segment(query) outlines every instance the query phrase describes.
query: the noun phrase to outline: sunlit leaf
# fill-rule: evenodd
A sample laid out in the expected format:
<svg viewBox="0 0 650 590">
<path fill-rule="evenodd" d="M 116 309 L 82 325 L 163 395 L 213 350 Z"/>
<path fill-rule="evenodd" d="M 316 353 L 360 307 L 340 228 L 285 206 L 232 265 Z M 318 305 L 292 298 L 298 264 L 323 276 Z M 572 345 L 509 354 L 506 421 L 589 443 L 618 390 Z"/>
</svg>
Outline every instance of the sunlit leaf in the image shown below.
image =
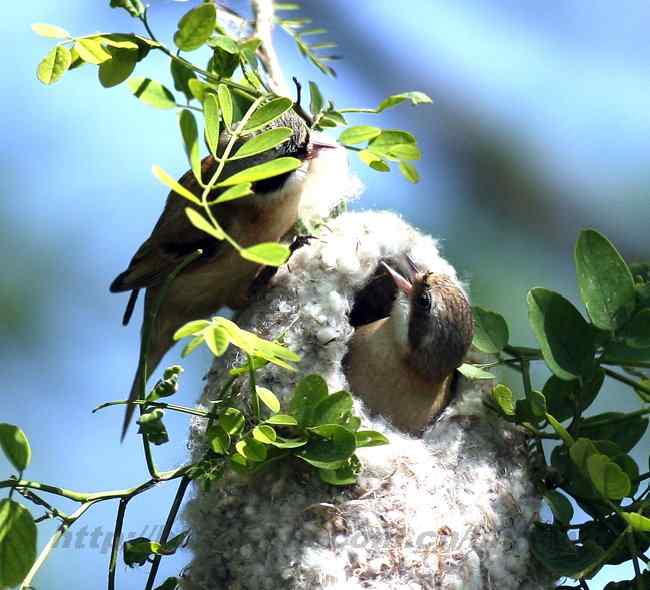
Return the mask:
<svg viewBox="0 0 650 590">
<path fill-rule="evenodd" d="M 14 425 L 6 423 L 0 423 L 0 447 L 7 458 L 17 471 L 21 472 L 25 470 L 29 464 L 31 459 L 31 448 L 28 440 L 23 430 Z"/>
<path fill-rule="evenodd" d="M 27 574 L 32 566 L 36 558 L 36 550 L 37 530 L 33 518 L 28 510 L 18 503 L 9 499 L 2 499 L 0 503 L 0 588 L 10 588 L 17 587 Z"/>
<path fill-rule="evenodd" d="M 650 519 L 640 514 L 636 513 L 622 512 L 621 515 L 628 523 L 631 527 L 637 531 L 644 532 L 650 532 Z"/>
<path fill-rule="evenodd" d="M 110 60 L 107 60 L 100 64 L 98 70 L 98 77 L 100 82 L 103 87 L 107 88 L 116 86 L 128 79 L 134 71 L 137 61 L 138 54 L 136 50 L 123 49 L 111 47 L 108 50 L 112 57 Z"/>
<path fill-rule="evenodd" d="M 384 172 L 390 171 L 389 165 L 378 155 L 369 150 L 365 149 L 358 152 L 359 159 L 365 164 L 377 171 Z"/>
<path fill-rule="evenodd" d="M 35 23 L 30 26 L 34 32 L 40 36 L 50 38 L 57 38 L 62 39 L 71 38 L 71 35 L 64 29 L 58 26 L 44 23 Z"/>
<path fill-rule="evenodd" d="M 244 128 L 245 131 L 252 131 L 266 126 L 277 119 L 294 106 L 290 98 L 283 97 L 279 97 L 273 99 L 255 110 L 248 120 Z"/>
<path fill-rule="evenodd" d="M 252 188 L 252 184 L 249 182 L 236 185 L 229 188 L 222 193 L 213 201 L 210 203 L 217 204 L 222 203 L 238 199 L 244 197 L 248 195 L 253 194 Z"/>
<path fill-rule="evenodd" d="M 233 103 L 231 93 L 225 84 L 219 84 L 217 88 L 217 95 L 220 108 L 224 123 L 228 129 L 232 126 L 233 118 Z"/>
<path fill-rule="evenodd" d="M 219 143 L 220 127 L 221 113 L 217 97 L 213 94 L 206 94 L 203 104 L 204 109 L 205 131 L 206 141 L 210 151 L 213 156 L 217 156 L 217 148 Z"/>
<path fill-rule="evenodd" d="M 199 196 L 195 195 L 188 190 L 166 173 L 163 169 L 156 165 L 152 166 L 152 172 L 156 179 L 180 196 L 198 205 L 201 203 Z"/>
<path fill-rule="evenodd" d="M 268 451 L 265 445 L 253 439 L 245 439 L 237 442 L 236 447 L 237 452 L 249 460 L 255 462 L 261 462 L 266 459 Z"/>
<path fill-rule="evenodd" d="M 111 59 L 111 54 L 109 53 L 103 48 L 99 39 L 93 38 L 82 38 L 77 41 L 74 46 L 79 55 L 85 62 L 93 64 L 100 64 L 105 61 Z"/>
<path fill-rule="evenodd" d="M 223 413 L 219 417 L 219 423 L 224 430 L 230 435 L 234 435 L 242 431 L 245 425 L 245 419 L 241 411 L 235 408 L 226 408 Z"/>
<path fill-rule="evenodd" d="M 263 387 L 257 386 L 256 389 L 257 395 L 261 402 L 266 406 L 274 413 L 280 412 L 280 403 L 277 397 L 268 389 Z"/>
<path fill-rule="evenodd" d="M 495 379 L 495 375 L 491 373 L 471 364 L 463 363 L 457 369 L 463 376 L 469 380 L 480 380 Z"/>
<path fill-rule="evenodd" d="M 515 416 L 515 406 L 512 391 L 506 385 L 498 384 L 492 389 L 491 396 L 497 405 L 506 416 Z"/>
<path fill-rule="evenodd" d="M 191 321 L 185 324 L 174 333 L 173 340 L 179 340 L 188 336 L 196 334 L 200 332 L 211 324 L 208 320 L 194 320 L 196 321 Z"/>
<path fill-rule="evenodd" d="M 59 80 L 71 65 L 72 59 L 70 51 L 65 46 L 57 46 L 52 49 L 40 63 L 37 69 L 37 77 L 43 84 L 48 85 L 52 84 Z"/>
<path fill-rule="evenodd" d="M 216 23 L 216 6 L 212 3 L 204 3 L 187 12 L 180 20 L 178 24 L 178 29 L 174 36 L 174 42 L 178 48 L 184 51 L 193 51 L 201 47 L 210 37 L 214 31 Z"/>
<path fill-rule="evenodd" d="M 281 157 L 249 168 L 237 173 L 218 183 L 216 187 L 230 186 L 246 182 L 254 182 L 296 170 L 302 164 L 301 160 L 291 157 Z"/>
<path fill-rule="evenodd" d="M 391 146 L 388 150 L 388 154 L 399 160 L 419 160 L 421 157 L 421 153 L 419 149 L 416 145 L 408 143 L 410 144 L 399 144 Z"/>
<path fill-rule="evenodd" d="M 114 8 L 122 8 L 129 12 L 133 17 L 137 17 L 141 16 L 144 12 L 145 8 L 143 3 L 139 0 L 110 0 L 110 6 Z"/>
<path fill-rule="evenodd" d="M 220 227 L 215 226 L 199 212 L 194 209 L 187 207 L 185 212 L 190 221 L 194 226 L 219 240 L 224 239 L 224 234 Z"/>
<path fill-rule="evenodd" d="M 600 454 L 595 454 L 587 458 L 587 470 L 592 481 L 597 490 L 604 496 L 611 499 L 621 499 L 629 495 L 631 488 L 630 480 L 621 467 L 609 459 L 606 455 Z"/>
<path fill-rule="evenodd" d="M 322 110 L 324 105 L 324 101 L 320 90 L 315 82 L 309 80 L 310 98 L 310 111 L 313 116 L 315 116 Z"/>
<path fill-rule="evenodd" d="M 349 127 L 342 132 L 338 139 L 339 143 L 347 145 L 354 145 L 366 142 L 380 135 L 382 131 L 380 128 L 374 126 L 364 125 L 355 126 Z"/>
<path fill-rule="evenodd" d="M 270 129 L 252 137 L 242 145 L 231 159 L 241 158 L 246 157 L 267 151 L 274 148 L 288 140 L 293 134 L 292 130 L 286 127 L 277 127 L 279 128 Z"/>
<path fill-rule="evenodd" d="M 270 424 L 288 426 L 294 426 L 298 424 L 297 420 L 293 416 L 282 414 L 274 414 L 265 421 Z"/>
<path fill-rule="evenodd" d="M 290 251 L 289 247 L 283 244 L 272 242 L 268 242 L 259 244 L 240 250 L 240 255 L 244 258 L 253 262 L 270 266 L 280 266 L 290 257 Z"/>
<path fill-rule="evenodd" d="M 264 444 L 271 444 L 276 441 L 277 436 L 275 430 L 271 426 L 265 425 L 257 425 L 253 430 L 252 435 L 255 440 Z"/>
<path fill-rule="evenodd" d="M 500 352 L 507 345 L 509 337 L 508 328 L 505 319 L 499 314 L 477 306 L 472 307 L 474 323 L 474 332 L 472 344 L 479 350 L 486 353 L 494 354 Z"/>
<path fill-rule="evenodd" d="M 400 161 L 399 166 L 400 171 L 405 178 L 410 182 L 415 184 L 420 181 L 420 176 L 415 166 L 409 163 L 410 162 Z"/>
<path fill-rule="evenodd" d="M 357 448 L 379 446 L 389 444 L 389 439 L 381 433 L 374 431 L 358 431 L 354 433 Z"/>
<path fill-rule="evenodd" d="M 182 136 L 185 150 L 193 172 L 196 179 L 202 184 L 201 167 L 201 162 L 198 137 L 198 129 L 195 117 L 191 111 L 187 109 L 183 109 L 180 114 L 179 121 Z"/>
<path fill-rule="evenodd" d="M 229 340 L 224 330 L 217 326 L 206 330 L 205 329 L 204 336 L 205 343 L 213 354 L 218 357 L 222 355 L 227 349 L 229 344 Z"/>
<path fill-rule="evenodd" d="M 411 102 L 412 105 L 425 104 L 433 103 L 430 97 L 423 93 L 418 91 L 411 91 L 389 96 L 389 97 L 383 100 L 377 108 L 378 113 L 386 109 L 391 108 L 407 100 Z"/>
<path fill-rule="evenodd" d="M 162 84 L 149 78 L 137 77 L 131 77 L 128 82 L 129 87 L 134 95 L 144 103 L 155 108 L 164 109 L 170 109 L 176 107 L 176 102 L 173 93 Z"/>
<path fill-rule="evenodd" d="M 170 71 L 174 84 L 175 89 L 183 93 L 186 97 L 188 101 L 195 97 L 190 88 L 189 83 L 192 80 L 196 80 L 196 75 L 193 70 L 186 66 L 180 61 L 180 60 L 172 59 L 170 61 Z"/>
</svg>

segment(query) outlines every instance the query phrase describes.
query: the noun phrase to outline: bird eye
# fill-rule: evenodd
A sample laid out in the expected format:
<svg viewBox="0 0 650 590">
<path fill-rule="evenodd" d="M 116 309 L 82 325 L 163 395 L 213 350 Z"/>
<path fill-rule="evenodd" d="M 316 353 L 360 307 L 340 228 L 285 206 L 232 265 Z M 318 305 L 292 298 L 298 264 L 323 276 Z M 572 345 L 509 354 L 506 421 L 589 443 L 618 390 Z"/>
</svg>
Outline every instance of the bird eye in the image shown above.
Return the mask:
<svg viewBox="0 0 650 590">
<path fill-rule="evenodd" d="M 422 290 L 416 297 L 415 302 L 419 307 L 426 308 L 430 306 L 431 302 L 431 298 L 430 294 L 428 290 Z"/>
</svg>

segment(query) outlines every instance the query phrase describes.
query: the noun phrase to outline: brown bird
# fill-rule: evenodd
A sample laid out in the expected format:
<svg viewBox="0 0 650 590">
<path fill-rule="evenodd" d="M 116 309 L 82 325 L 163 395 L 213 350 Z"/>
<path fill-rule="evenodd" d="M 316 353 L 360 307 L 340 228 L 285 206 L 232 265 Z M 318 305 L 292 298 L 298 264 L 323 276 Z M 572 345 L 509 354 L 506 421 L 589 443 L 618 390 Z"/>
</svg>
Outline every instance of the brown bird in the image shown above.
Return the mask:
<svg viewBox="0 0 650 590">
<path fill-rule="evenodd" d="M 109 288 L 111 292 L 132 291 L 123 319 L 124 326 L 129 321 L 140 289 L 145 289 L 144 318 L 150 315 L 165 279 L 190 254 L 201 248 L 202 256 L 184 268 L 169 287 L 152 329 L 146 363 L 146 376 L 137 371 L 128 400 L 133 401 L 142 395 L 143 384 L 172 345 L 174 332 L 185 323 L 208 316 L 224 306 L 238 308 L 245 304 L 250 285 L 261 266 L 242 259 L 236 250 L 226 242 L 217 240 L 192 225 L 183 210 L 192 204 L 172 191 L 168 197 L 163 211 L 151 234 L 134 255 L 127 270 L 118 275 Z M 289 140 L 273 149 L 250 157 L 227 162 L 220 178 L 226 178 L 246 168 L 284 156 L 290 156 L 303 160 L 301 166 L 295 171 L 255 182 L 252 195 L 213 206 L 212 210 L 221 227 L 237 242 L 244 247 L 264 242 L 280 240 L 297 221 L 299 204 L 304 187 L 313 182 L 327 182 L 326 171 L 317 164 L 319 150 L 337 145 L 314 139 L 304 120 L 290 110 L 273 123 L 272 127 L 290 127 L 294 133 Z M 197 196 L 203 189 L 190 170 L 178 182 Z M 211 155 L 202 160 L 202 178 L 209 179 L 216 170 L 217 163 Z M 122 434 L 124 438 L 135 407 L 128 404 Z M 215 189 L 210 195 L 211 200 L 217 197 L 224 189 Z M 242 144 L 248 136 L 237 141 Z"/>
<path fill-rule="evenodd" d="M 429 272 L 420 272 L 408 257 L 410 281 L 382 261 L 397 287 L 397 293 L 390 316 L 356 328 L 346 358 L 346 375 L 352 392 L 363 399 L 372 413 L 384 415 L 398 429 L 415 434 L 420 433 L 432 419 L 444 409 L 453 395 L 451 384 L 455 369 L 462 363 L 471 343 L 473 330 L 471 308 L 465 295 L 459 287 L 446 276 Z"/>
</svg>

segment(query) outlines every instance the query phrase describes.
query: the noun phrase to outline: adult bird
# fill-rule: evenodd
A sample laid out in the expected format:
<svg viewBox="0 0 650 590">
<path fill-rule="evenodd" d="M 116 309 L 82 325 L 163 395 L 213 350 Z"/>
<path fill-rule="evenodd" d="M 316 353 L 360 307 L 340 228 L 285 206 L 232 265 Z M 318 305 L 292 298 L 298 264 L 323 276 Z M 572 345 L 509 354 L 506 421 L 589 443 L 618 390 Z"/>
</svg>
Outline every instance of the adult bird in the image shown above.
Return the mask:
<svg viewBox="0 0 650 590">
<path fill-rule="evenodd" d="M 150 316 L 165 280 L 190 254 L 201 248 L 202 255 L 182 270 L 168 288 L 150 333 L 146 357 L 146 375 L 142 362 L 136 373 L 128 400 L 133 401 L 142 396 L 144 384 L 174 342 L 173 335 L 178 328 L 189 321 L 203 318 L 226 306 L 236 309 L 245 304 L 250 284 L 260 269 L 260 265 L 243 259 L 234 248 L 225 241 L 219 241 L 193 226 L 184 211 L 191 203 L 172 191 L 168 197 L 163 211 L 148 239 L 138 249 L 126 270 L 118 275 L 109 287 L 111 292 L 132 291 L 123 319 L 124 326 L 129 322 L 139 291 L 145 289 L 144 320 Z M 247 168 L 284 156 L 290 156 L 303 161 L 296 170 L 256 182 L 252 185 L 253 194 L 244 198 L 213 205 L 211 209 L 224 231 L 243 247 L 281 239 L 297 221 L 300 201 L 304 191 L 316 183 L 327 182 L 327 166 L 319 166 L 319 152 L 337 145 L 314 137 L 304 120 L 290 110 L 272 123 L 271 127 L 289 127 L 293 132 L 289 139 L 275 148 L 253 156 L 227 162 L 220 177 L 224 179 Z M 178 182 L 194 194 L 200 195 L 203 190 L 192 171 L 187 171 Z M 217 161 L 209 155 L 201 163 L 202 179 L 210 178 L 217 168 Z M 136 405 L 128 404 L 121 434 L 124 438 Z M 211 201 L 225 189 L 215 189 L 210 195 Z M 245 136 L 237 140 L 236 148 L 249 138 Z M 221 144 L 228 138 L 224 134 Z"/>
<path fill-rule="evenodd" d="M 432 418 L 440 413 L 450 401 L 453 394 L 452 379 L 455 369 L 462 363 L 472 341 L 473 323 L 470 305 L 463 291 L 447 276 L 421 270 L 406 256 L 408 279 L 382 260 L 382 264 L 397 286 L 397 294 L 389 316 L 356 328 L 346 360 L 346 375 L 352 392 L 363 399 L 371 413 L 383 415 L 400 430 L 414 434 L 422 432 Z"/>
</svg>

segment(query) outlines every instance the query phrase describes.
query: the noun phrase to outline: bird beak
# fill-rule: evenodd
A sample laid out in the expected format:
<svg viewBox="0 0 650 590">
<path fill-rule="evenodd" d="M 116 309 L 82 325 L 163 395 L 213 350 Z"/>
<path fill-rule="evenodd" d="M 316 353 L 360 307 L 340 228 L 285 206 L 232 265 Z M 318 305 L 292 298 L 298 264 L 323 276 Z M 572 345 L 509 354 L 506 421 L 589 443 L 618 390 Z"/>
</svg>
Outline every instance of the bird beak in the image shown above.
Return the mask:
<svg viewBox="0 0 650 590">
<path fill-rule="evenodd" d="M 393 280 L 398 289 L 400 289 L 405 292 L 407 296 L 410 296 L 412 289 L 412 283 L 401 275 L 385 262 L 381 260 L 381 263 L 388 272 Z"/>
<path fill-rule="evenodd" d="M 315 154 L 322 150 L 335 149 L 340 147 L 338 143 L 330 138 L 326 134 L 319 132 L 311 132 L 310 137 L 310 146 Z"/>
</svg>

